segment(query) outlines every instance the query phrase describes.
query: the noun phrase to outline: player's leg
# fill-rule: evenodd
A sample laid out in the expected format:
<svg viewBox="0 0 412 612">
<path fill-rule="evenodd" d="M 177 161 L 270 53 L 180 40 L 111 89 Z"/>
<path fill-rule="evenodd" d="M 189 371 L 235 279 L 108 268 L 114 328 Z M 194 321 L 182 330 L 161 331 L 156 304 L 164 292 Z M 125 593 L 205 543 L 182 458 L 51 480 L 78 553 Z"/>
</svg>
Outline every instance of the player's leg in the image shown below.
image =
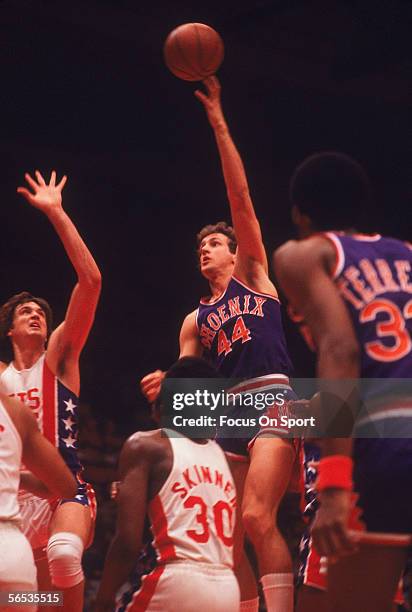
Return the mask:
<svg viewBox="0 0 412 612">
<path fill-rule="evenodd" d="M 18 591 L 36 591 L 37 587 L 36 576 L 36 571 L 31 546 L 16 524 L 7 522 L 0 522 L 0 592 L 5 593 L 12 593 Z M 8 606 L 6 602 L 0 603 L 0 610 L 3 612 L 15 612 L 17 609 L 25 612 L 34 612 L 37 608 L 36 603 L 29 603 L 25 604 L 20 601 L 13 605 Z"/>
<path fill-rule="evenodd" d="M 63 591 L 63 602 L 62 612 L 81 612 L 83 608 L 84 579 L 81 562 L 84 548 L 88 544 L 93 524 L 91 511 L 89 506 L 73 502 L 67 502 L 58 506 L 54 513 L 50 526 L 50 536 L 47 549 L 48 566 L 53 590 L 57 588 Z"/>
<path fill-rule="evenodd" d="M 255 441 L 250 451 L 250 466 L 246 480 L 242 509 L 242 514 L 244 526 L 256 552 L 268 612 L 279 610 L 283 612 L 293 612 L 293 575 L 292 562 L 288 547 L 277 526 L 277 514 L 280 503 L 287 489 L 289 484 L 296 455 L 293 441 L 274 437 L 259 436 Z"/>
<path fill-rule="evenodd" d="M 405 565 L 407 554 L 407 548 L 393 548 L 382 546 L 361 545 L 356 554 L 341 558 L 338 562 L 328 565 L 328 588 L 327 595 L 329 610 L 336 612 L 352 612 L 357 609 L 363 612 L 391 612 L 393 608 L 393 603 L 399 579 Z"/>
<path fill-rule="evenodd" d="M 247 458 L 239 455 L 234 455 L 229 453 L 226 455 L 236 487 L 237 499 L 237 505 L 236 520 L 233 537 L 234 541 L 233 553 L 234 555 L 234 572 L 239 583 L 242 611 L 255 612 L 258 608 L 258 594 L 255 576 L 247 556 L 244 549 L 244 539 L 245 533 L 242 521 L 241 510 L 241 506 L 244 492 L 245 482 L 249 466 L 249 462 Z"/>
</svg>

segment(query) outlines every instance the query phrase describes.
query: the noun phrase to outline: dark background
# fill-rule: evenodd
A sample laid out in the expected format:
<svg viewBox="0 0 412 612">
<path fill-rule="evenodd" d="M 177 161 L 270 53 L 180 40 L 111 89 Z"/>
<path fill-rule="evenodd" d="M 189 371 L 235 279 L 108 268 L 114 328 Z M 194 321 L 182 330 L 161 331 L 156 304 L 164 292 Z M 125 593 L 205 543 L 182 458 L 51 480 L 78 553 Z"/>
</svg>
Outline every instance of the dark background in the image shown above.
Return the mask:
<svg viewBox="0 0 412 612">
<path fill-rule="evenodd" d="M 76 277 L 47 219 L 14 193 L 27 171 L 56 169 L 70 177 L 64 193 L 64 207 L 80 230 L 102 270 L 104 286 L 95 324 L 82 358 L 82 397 L 99 413 L 124 421 L 146 406 L 138 390 L 138 380 L 145 372 L 168 366 L 178 355 L 178 330 L 185 314 L 196 307 L 198 296 L 207 290 L 196 268 L 194 235 L 204 224 L 230 218 L 213 135 L 202 108 L 193 95 L 194 86 L 173 77 L 163 64 L 162 45 L 169 31 L 183 22 L 204 22 L 218 29 L 224 41 L 227 55 L 219 74 L 223 87 L 223 104 L 234 138 L 242 154 L 268 252 L 292 236 L 287 195 L 288 179 L 296 164 L 309 153 L 326 148 L 340 149 L 356 157 L 367 168 L 375 184 L 376 207 L 370 216 L 370 227 L 403 238 L 412 238 L 411 117 L 411 2 L 404 0 L 277 0 L 188 2 L 120 0 L 12 0 L 0 2 L 1 152 L 0 196 L 2 267 L 1 301 L 24 288 L 51 301 L 58 323 L 62 320 Z M 298 376 L 311 370 L 310 357 L 297 334 L 287 322 L 288 339 Z"/>
</svg>

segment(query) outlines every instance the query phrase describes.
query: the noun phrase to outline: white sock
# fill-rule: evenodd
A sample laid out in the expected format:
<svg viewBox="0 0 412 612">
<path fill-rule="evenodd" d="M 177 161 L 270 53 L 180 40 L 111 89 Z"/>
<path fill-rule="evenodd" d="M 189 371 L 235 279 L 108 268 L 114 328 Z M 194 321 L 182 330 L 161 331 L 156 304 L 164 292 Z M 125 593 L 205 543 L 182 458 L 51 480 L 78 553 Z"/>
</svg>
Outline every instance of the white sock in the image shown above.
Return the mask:
<svg viewBox="0 0 412 612">
<path fill-rule="evenodd" d="M 240 602 L 240 612 L 258 612 L 259 606 L 259 599 L 257 596 L 256 598 L 249 600 L 245 600 Z"/>
<path fill-rule="evenodd" d="M 267 612 L 293 612 L 294 587 L 293 582 L 293 573 L 273 573 L 263 576 L 261 579 L 262 586 L 267 609 Z"/>
</svg>

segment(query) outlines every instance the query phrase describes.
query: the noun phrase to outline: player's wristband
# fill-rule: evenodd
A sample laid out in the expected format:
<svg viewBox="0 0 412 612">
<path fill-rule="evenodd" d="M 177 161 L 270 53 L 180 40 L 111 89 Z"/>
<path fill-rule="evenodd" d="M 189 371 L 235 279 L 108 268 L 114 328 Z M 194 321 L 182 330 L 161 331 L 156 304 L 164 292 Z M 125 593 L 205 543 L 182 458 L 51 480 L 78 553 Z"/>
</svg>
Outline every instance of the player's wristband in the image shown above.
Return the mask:
<svg viewBox="0 0 412 612">
<path fill-rule="evenodd" d="M 337 488 L 347 490 L 352 490 L 353 486 L 352 475 L 353 465 L 353 461 L 350 457 L 343 455 L 332 455 L 321 459 L 319 463 L 319 473 L 317 483 L 317 490 L 320 492 L 329 488 Z"/>
</svg>

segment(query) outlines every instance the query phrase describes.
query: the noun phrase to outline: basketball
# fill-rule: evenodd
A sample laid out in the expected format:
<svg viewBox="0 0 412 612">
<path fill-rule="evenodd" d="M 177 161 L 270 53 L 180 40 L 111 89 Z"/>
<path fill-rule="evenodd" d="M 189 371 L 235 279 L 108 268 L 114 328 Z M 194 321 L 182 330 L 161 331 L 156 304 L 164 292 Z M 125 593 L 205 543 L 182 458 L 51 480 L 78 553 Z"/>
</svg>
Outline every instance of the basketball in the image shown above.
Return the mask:
<svg viewBox="0 0 412 612">
<path fill-rule="evenodd" d="M 188 81 L 200 81 L 215 73 L 219 67 L 224 57 L 224 47 L 223 42 L 219 34 L 213 29 L 205 24 L 197 23 L 188 23 L 180 26 L 173 30 L 168 36 L 164 45 L 164 57 L 167 66 L 172 73 L 179 78 Z"/>
</svg>

